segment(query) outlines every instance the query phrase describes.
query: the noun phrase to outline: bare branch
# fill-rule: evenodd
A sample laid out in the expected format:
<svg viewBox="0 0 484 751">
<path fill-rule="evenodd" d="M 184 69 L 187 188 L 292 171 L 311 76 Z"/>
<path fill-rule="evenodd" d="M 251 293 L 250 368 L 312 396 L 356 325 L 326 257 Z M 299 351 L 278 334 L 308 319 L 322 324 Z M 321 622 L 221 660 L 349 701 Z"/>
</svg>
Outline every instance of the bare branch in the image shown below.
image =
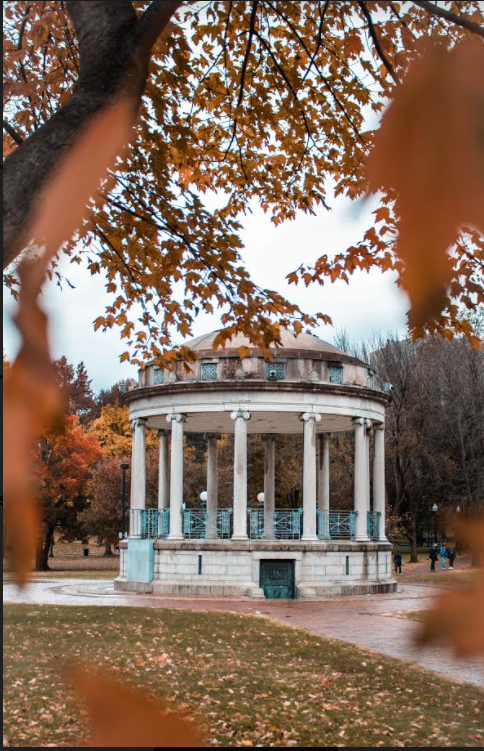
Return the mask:
<svg viewBox="0 0 484 751">
<path fill-rule="evenodd" d="M 482 37 L 484 37 L 484 28 L 478 24 L 464 17 L 442 8 L 427 0 L 414 0 L 414 4 L 421 8 L 431 15 L 443 18 L 465 29 Z"/>
<path fill-rule="evenodd" d="M 24 139 L 20 136 L 14 128 L 4 119 L 3 120 L 3 128 L 8 134 L 18 145 L 22 144 Z"/>
<path fill-rule="evenodd" d="M 368 10 L 365 0 L 357 0 L 357 3 L 361 10 L 368 24 L 369 32 L 379 56 L 395 83 L 399 84 L 400 81 L 391 63 L 386 56 L 381 46 L 371 15 Z"/>
<path fill-rule="evenodd" d="M 184 0 L 153 0 L 139 20 L 136 35 L 139 48 L 141 52 L 149 53 L 153 45 L 166 27 L 174 13 L 182 4 Z"/>
<path fill-rule="evenodd" d="M 247 46 L 242 66 L 240 88 L 237 103 L 237 107 L 241 104 L 243 97 L 245 79 L 249 55 L 250 54 L 255 27 L 255 23 L 258 1 L 255 0 L 252 5 L 248 39 Z"/>
</svg>

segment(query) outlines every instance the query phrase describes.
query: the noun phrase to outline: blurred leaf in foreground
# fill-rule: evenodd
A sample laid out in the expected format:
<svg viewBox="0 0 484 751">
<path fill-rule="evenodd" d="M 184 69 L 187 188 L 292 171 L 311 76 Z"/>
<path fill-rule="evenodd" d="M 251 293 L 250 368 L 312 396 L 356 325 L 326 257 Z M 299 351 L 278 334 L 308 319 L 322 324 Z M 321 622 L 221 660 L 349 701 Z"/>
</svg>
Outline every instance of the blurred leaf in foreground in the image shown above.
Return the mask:
<svg viewBox="0 0 484 751">
<path fill-rule="evenodd" d="M 445 307 L 447 289 L 452 279 L 452 267 L 448 253 L 465 225 L 484 233 L 484 143 L 483 139 L 484 63 L 484 47 L 481 41 L 468 38 L 449 50 L 441 43 L 428 45 L 421 57 L 412 64 L 402 85 L 396 89 L 394 99 L 383 118 L 375 137 L 375 145 L 368 162 L 368 174 L 371 191 L 383 189 L 395 195 L 398 220 L 397 253 L 404 265 L 402 283 L 409 295 L 412 307 L 410 323 L 415 327 L 423 327 Z"/>
<path fill-rule="evenodd" d="M 76 667 L 70 667 L 67 672 L 67 678 L 71 680 L 77 692 L 86 703 L 92 726 L 93 736 L 90 745 L 97 747 L 180 747 L 192 748 L 201 746 L 201 739 L 194 726 L 189 720 L 170 711 L 140 694 L 102 677 L 98 674 Z"/>
<path fill-rule="evenodd" d="M 439 641 L 450 643 L 458 656 L 484 655 L 484 570 L 475 575 L 475 582 L 471 591 L 459 591 L 445 594 L 438 597 L 434 608 L 428 612 L 421 632 L 418 636 L 418 641 L 422 644 Z M 484 558 L 484 520 L 480 519 L 472 522 L 455 523 L 456 529 L 460 536 L 469 543 L 481 565 Z"/>
<path fill-rule="evenodd" d="M 62 417 L 64 405 L 55 381 L 54 367 L 50 353 L 47 318 L 38 301 L 51 261 L 65 241 L 71 238 L 88 214 L 88 202 L 95 194 L 100 182 L 128 139 L 132 120 L 132 105 L 128 99 L 111 105 L 91 120 L 49 184 L 45 187 L 32 214 L 32 220 L 23 238 L 25 254 L 18 268 L 20 290 L 15 322 L 21 336 L 21 346 L 4 388 L 4 475 L 5 519 L 9 554 L 18 584 L 25 583 L 31 566 L 31 558 L 37 544 L 40 522 L 31 475 L 31 447 L 45 429 Z"/>
</svg>

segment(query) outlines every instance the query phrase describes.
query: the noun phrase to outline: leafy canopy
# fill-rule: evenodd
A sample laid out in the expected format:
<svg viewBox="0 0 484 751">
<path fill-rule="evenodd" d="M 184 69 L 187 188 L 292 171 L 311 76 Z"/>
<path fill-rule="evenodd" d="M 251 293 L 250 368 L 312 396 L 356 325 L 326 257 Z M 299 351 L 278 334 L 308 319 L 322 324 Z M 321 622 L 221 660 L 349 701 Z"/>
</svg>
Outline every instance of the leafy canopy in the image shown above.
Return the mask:
<svg viewBox="0 0 484 751">
<path fill-rule="evenodd" d="M 80 233 L 81 242 L 65 247 L 73 263 L 86 263 L 92 274 L 105 273 L 111 300 L 104 314 L 96 317 L 95 328 L 119 327 L 128 348 L 121 358 L 141 364 L 153 355 L 166 364 L 175 357 L 194 357 L 186 348 L 171 350 L 177 334 L 188 336 L 199 312 L 221 309 L 224 329 L 218 343 L 240 330 L 262 347 L 277 339 L 280 325 L 296 329 L 331 320 L 327 314 L 307 315 L 275 291 L 259 288 L 249 276 L 241 260 L 240 220 L 255 199 L 277 224 L 330 205 L 332 194 L 361 198 L 369 188 L 364 164 L 373 144 L 375 123 L 410 65 L 430 38 L 449 49 L 483 27 L 482 4 L 470 0 L 446 4 L 448 17 L 431 2 L 351 2 L 270 0 L 183 3 L 172 20 L 170 31 L 155 41 L 130 153 L 119 163 L 104 191 L 105 204 L 96 207 Z M 68 101 L 79 79 L 79 41 L 68 9 L 84 3 L 5 2 L 4 62 L 6 125 L 4 152 L 19 148 Z M 386 180 L 373 180 L 383 190 L 382 203 L 362 241 L 342 254 L 326 248 L 314 267 L 301 266 L 289 274 L 289 282 L 322 283 L 348 278 L 356 269 L 395 269 L 402 280 L 405 266 L 395 253 L 399 210 L 398 196 Z M 416 334 L 427 328 L 446 334 L 459 329 L 471 337 L 470 325 L 458 315 L 460 307 L 472 308 L 483 302 L 482 277 L 484 250 L 482 238 L 472 227 L 458 237 L 431 321 L 409 318 Z M 204 199 L 213 190 L 222 206 L 210 212 Z M 138 17 L 146 11 L 150 3 L 133 2 Z M 424 143 L 431 144 L 435 132 L 424 126 Z M 7 273 L 7 284 L 15 286 L 14 275 Z"/>
</svg>

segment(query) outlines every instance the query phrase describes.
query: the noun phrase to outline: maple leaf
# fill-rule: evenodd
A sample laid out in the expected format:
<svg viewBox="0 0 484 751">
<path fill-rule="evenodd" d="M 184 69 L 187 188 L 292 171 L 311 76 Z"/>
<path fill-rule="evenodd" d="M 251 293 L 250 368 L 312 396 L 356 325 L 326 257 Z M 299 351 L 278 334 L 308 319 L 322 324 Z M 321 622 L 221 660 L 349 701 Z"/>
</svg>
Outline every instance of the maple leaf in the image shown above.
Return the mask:
<svg viewBox="0 0 484 751">
<path fill-rule="evenodd" d="M 448 251 L 455 242 L 463 225 L 468 224 L 484 232 L 484 151 L 481 138 L 482 126 L 479 104 L 484 98 L 484 46 L 472 39 L 467 39 L 449 51 L 441 44 L 428 45 L 422 56 L 412 64 L 403 84 L 396 89 L 394 100 L 383 117 L 368 163 L 368 176 L 372 190 L 397 191 L 398 235 L 396 251 L 404 265 L 402 282 L 409 295 L 412 306 L 411 322 L 419 328 L 442 311 L 446 298 L 446 291 L 452 277 L 452 266 Z"/>
<path fill-rule="evenodd" d="M 86 702 L 92 725 L 93 738 L 90 744 L 95 747 L 184 747 L 193 748 L 201 746 L 201 739 L 198 732 L 190 721 L 145 696 L 138 690 L 131 690 L 92 671 L 73 666 L 66 670 L 66 677 L 71 680 L 82 699 Z"/>
<path fill-rule="evenodd" d="M 88 199 L 94 194 L 105 171 L 127 140 L 132 109 L 129 102 L 118 102 L 92 120 L 81 136 L 75 149 L 69 153 L 56 175 L 40 196 L 32 218 L 32 223 L 25 229 L 24 242 L 31 250 L 19 265 L 20 288 L 18 308 L 14 319 L 21 336 L 21 349 L 10 370 L 10 376 L 5 386 L 4 432 L 10 438 L 4 442 L 4 467 L 5 519 L 9 537 L 9 550 L 18 584 L 24 584 L 28 575 L 32 551 L 36 549 L 39 524 L 38 509 L 31 485 L 30 458 L 30 446 L 46 428 L 61 417 L 64 404 L 55 380 L 55 371 L 49 349 L 47 317 L 38 304 L 38 298 L 50 262 L 64 241 L 70 237 L 86 215 Z M 58 210 L 63 202 L 63 212 Z M 109 132 L 109 144 L 105 141 Z"/>
<path fill-rule="evenodd" d="M 451 645 L 458 656 L 484 655 L 484 571 L 481 570 L 475 577 L 475 582 L 471 591 L 461 591 L 444 594 L 438 597 L 434 607 L 426 613 L 423 627 L 417 638 L 420 644 L 442 641 Z M 484 521 L 480 518 L 473 521 L 459 522 L 454 522 L 457 533 L 469 544 L 481 561 L 484 557 Z"/>
</svg>

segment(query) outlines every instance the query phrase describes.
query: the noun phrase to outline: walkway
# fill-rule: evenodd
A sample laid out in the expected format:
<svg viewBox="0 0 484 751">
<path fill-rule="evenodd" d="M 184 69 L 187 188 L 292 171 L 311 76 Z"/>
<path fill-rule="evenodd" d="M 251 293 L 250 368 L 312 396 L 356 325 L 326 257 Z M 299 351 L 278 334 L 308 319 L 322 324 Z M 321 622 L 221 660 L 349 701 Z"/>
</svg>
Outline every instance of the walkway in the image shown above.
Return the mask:
<svg viewBox="0 0 484 751">
<path fill-rule="evenodd" d="M 401 591 L 395 594 L 329 598 L 315 602 L 289 601 L 256 601 L 238 598 L 210 599 L 141 595 L 114 592 L 112 580 L 52 579 L 33 582 L 22 591 L 10 583 L 4 583 L 4 603 L 30 603 L 34 605 L 95 605 L 147 607 L 198 610 L 218 612 L 227 611 L 263 615 L 285 624 L 307 629 L 318 634 L 338 639 L 408 661 L 456 680 L 470 682 L 484 687 L 484 671 L 482 661 L 475 660 L 455 661 L 448 650 L 440 647 L 422 650 L 415 646 L 413 637 L 420 625 L 416 622 L 398 617 L 399 613 L 424 609 L 430 607 L 433 595 L 438 592 L 437 588 L 410 584 L 400 585 Z"/>
</svg>

